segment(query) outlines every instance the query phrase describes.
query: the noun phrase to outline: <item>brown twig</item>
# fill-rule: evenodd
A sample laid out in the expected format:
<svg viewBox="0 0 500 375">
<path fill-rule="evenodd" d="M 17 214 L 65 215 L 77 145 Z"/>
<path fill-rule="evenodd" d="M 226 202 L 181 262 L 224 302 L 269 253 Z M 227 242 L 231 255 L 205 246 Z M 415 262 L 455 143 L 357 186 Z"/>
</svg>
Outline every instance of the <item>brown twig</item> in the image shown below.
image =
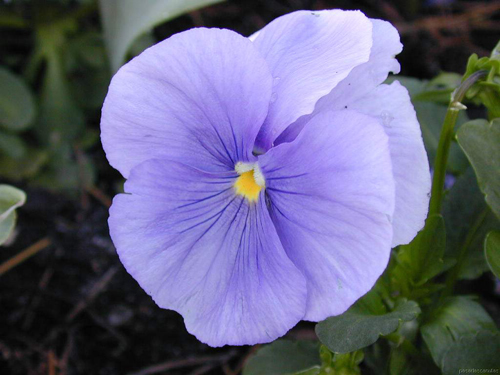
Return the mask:
<svg viewBox="0 0 500 375">
<path fill-rule="evenodd" d="M 108 208 L 110 207 L 112 203 L 112 199 L 99 189 L 97 187 L 93 186 L 88 186 L 87 188 L 86 186 L 86 191 L 94 198 L 98 201 L 104 206 Z"/>
<path fill-rule="evenodd" d="M 106 287 L 112 279 L 118 270 L 118 266 L 116 265 L 107 270 L 102 277 L 97 281 L 88 294 L 84 299 L 79 302 L 65 318 L 65 322 L 67 323 L 73 320 L 77 316 L 96 298 L 98 294 L 102 292 Z"/>
<path fill-rule="evenodd" d="M 68 335 L 65 347 L 60 360 L 59 363 L 59 371 L 60 369 L 59 375 L 65 375 L 67 374 L 67 370 L 69 359 L 73 346 L 74 340 L 73 336 L 73 332 L 71 329 L 68 333 Z"/>
<path fill-rule="evenodd" d="M 237 351 L 231 351 L 222 355 L 214 356 L 207 356 L 176 360 L 169 361 L 148 367 L 147 367 L 137 372 L 131 373 L 128 375 L 143 375 L 158 374 L 158 373 L 173 369 L 191 367 L 198 365 L 207 365 L 210 363 L 221 363 L 226 361 L 234 357 Z"/>
<path fill-rule="evenodd" d="M 474 6 L 472 6 L 464 13 L 456 15 L 432 16 L 423 18 L 412 23 L 396 22 L 395 25 L 401 34 L 414 33 L 423 30 L 430 32 L 445 30 L 455 30 L 464 31 L 469 30 L 469 26 L 483 22 L 488 19 L 490 19 L 492 15 L 500 10 L 500 3 L 492 3 L 490 4 L 481 4 Z"/>
<path fill-rule="evenodd" d="M 189 375 L 202 375 L 208 372 L 217 366 L 214 364 L 208 364 L 203 366 L 202 366 L 194 370 L 193 372 L 189 373 Z"/>
<path fill-rule="evenodd" d="M 35 243 L 0 265 L 0 276 L 7 272 L 19 264 L 23 262 L 40 251 L 48 247 L 51 243 L 49 238 L 45 237 Z"/>
<path fill-rule="evenodd" d="M 57 360 L 53 351 L 51 350 L 50 349 L 47 356 L 48 358 L 48 375 L 56 375 Z"/>
</svg>

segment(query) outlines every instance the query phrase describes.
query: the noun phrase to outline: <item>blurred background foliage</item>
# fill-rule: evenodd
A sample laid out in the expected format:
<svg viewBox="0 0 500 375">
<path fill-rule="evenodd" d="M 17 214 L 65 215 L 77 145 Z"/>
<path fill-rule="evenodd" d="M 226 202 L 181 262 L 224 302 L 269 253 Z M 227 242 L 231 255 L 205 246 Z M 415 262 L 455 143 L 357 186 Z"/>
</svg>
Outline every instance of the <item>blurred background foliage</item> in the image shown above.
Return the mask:
<svg viewBox="0 0 500 375">
<path fill-rule="evenodd" d="M 156 42 L 192 27 L 224 27 L 248 36 L 279 16 L 298 9 L 360 9 L 370 17 L 389 20 L 399 29 L 405 49 L 399 57 L 403 73 L 395 78 L 408 88 L 416 110 L 432 169 L 450 96 L 460 82 L 464 73 L 488 62 L 478 59 L 466 66 L 470 55 L 488 56 L 500 38 L 500 4 L 496 1 L 421 0 L 145 0 L 0 0 L 0 181 L 0 243 L 5 244 L 0 253 L 0 374 L 121 374 L 137 370 L 136 374 L 170 373 L 181 374 L 239 374 L 246 362 L 245 375 L 299 374 L 413 374 L 454 373 L 461 359 L 453 355 L 464 348 L 488 347 L 484 358 L 493 358 L 498 342 L 499 288 L 490 269 L 498 276 L 500 243 L 497 201 L 485 200 L 484 195 L 498 190 L 499 182 L 471 138 L 481 135 L 487 155 L 499 159 L 498 119 L 494 126 L 474 118 L 495 118 L 498 104 L 488 102 L 489 94 L 469 97 L 468 110 L 459 113 L 456 130 L 463 135 L 462 143 L 452 142 L 447 168 L 447 190 L 441 216 L 430 216 L 425 229 L 413 243 L 397 250 L 387 272 L 374 289 L 348 313 L 318 325 L 316 332 L 325 346 L 319 347 L 312 323 L 302 323 L 287 336 L 299 342 L 281 340 L 256 352 L 259 347 L 210 349 L 187 334 L 178 314 L 158 308 L 120 266 L 107 230 L 107 212 L 112 196 L 121 191 L 123 178 L 107 164 L 99 139 L 100 111 L 112 74 L 125 62 Z M 445 288 L 449 273 L 460 293 L 477 295 L 476 301 L 464 296 L 436 302 L 436 294 Z M 341 332 L 346 326 L 363 333 L 348 344 Z M 431 253 L 422 253 L 421 248 L 433 245 Z M 388 340 L 378 340 L 380 333 Z"/>
</svg>

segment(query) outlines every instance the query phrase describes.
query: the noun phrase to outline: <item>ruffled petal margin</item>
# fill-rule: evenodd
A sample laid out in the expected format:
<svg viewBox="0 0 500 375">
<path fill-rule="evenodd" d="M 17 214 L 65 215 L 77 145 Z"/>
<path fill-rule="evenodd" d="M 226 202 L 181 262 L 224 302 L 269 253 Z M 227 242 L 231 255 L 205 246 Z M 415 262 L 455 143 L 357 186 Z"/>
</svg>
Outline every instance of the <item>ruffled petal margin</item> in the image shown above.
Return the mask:
<svg viewBox="0 0 500 375">
<path fill-rule="evenodd" d="M 256 47 L 269 64 L 274 80 L 274 89 L 268 116 L 258 136 L 256 147 L 265 150 L 269 149 L 281 132 L 301 116 L 312 113 L 318 99 L 327 94 L 357 66 L 368 61 L 372 44 L 372 24 L 368 18 L 358 11 L 326 10 L 324 11 L 297 11 L 278 18 L 262 29 L 252 38 Z"/>
</svg>

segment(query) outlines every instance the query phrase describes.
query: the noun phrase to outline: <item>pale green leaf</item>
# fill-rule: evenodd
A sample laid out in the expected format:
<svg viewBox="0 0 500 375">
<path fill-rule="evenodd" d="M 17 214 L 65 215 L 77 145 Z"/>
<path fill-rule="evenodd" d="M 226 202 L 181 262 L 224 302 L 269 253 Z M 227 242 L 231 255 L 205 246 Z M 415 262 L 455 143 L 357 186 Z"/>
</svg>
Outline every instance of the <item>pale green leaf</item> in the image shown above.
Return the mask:
<svg viewBox="0 0 500 375">
<path fill-rule="evenodd" d="M 150 0 L 146 1 L 128 0 L 100 0 L 99 2 L 106 43 L 109 52 L 112 69 L 116 71 L 124 61 L 127 52 L 130 46 L 135 39 L 155 26 L 163 22 L 174 18 L 182 14 L 207 5 L 222 1 L 223 0 Z"/>
<path fill-rule="evenodd" d="M 6 241 L 14 228 L 16 219 L 15 209 L 25 204 L 26 199 L 26 194 L 21 190 L 9 185 L 1 184 L 0 187 L 0 245 Z"/>
</svg>

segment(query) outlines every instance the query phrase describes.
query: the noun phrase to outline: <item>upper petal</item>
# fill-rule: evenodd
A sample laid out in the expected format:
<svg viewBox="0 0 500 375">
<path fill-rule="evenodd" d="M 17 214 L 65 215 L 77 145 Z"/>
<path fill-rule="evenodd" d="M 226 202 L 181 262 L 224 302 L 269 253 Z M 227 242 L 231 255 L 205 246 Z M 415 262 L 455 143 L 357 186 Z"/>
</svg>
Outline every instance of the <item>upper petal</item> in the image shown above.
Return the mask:
<svg viewBox="0 0 500 375">
<path fill-rule="evenodd" d="M 392 230 L 391 219 L 394 209 L 394 186 L 387 137 L 382 127 L 375 119 L 350 111 L 320 113 L 310 121 L 294 142 L 279 145 L 258 158 L 266 182 L 266 189 L 271 205 L 271 216 L 287 254 L 306 277 L 308 292 L 307 309 L 305 319 L 317 321 L 343 312 L 370 289 L 386 267 L 391 250 Z"/>
<path fill-rule="evenodd" d="M 402 48 L 398 32 L 389 22 L 376 19 L 370 19 L 373 26 L 373 44 L 368 61 L 354 68 L 345 79 L 344 79 L 328 94 L 319 99 L 312 114 L 300 118 L 286 129 L 279 137 L 275 143 L 289 142 L 297 136 L 311 117 L 320 112 L 324 111 L 337 110 L 349 108 L 349 104 L 364 96 L 386 80 L 390 72 L 397 74 L 400 70 L 400 66 L 395 56 L 401 52 Z"/>
<path fill-rule="evenodd" d="M 127 178 L 133 167 L 148 159 L 165 158 L 184 161 L 208 170 L 221 170 L 234 169 L 234 162 L 253 160 L 252 152 L 256 136 L 267 114 L 272 88 L 272 78 L 266 62 L 248 39 L 228 30 L 212 29 L 193 29 L 174 36 L 150 48 L 121 68 L 113 78 L 102 110 L 101 129 L 102 142 L 109 162 Z"/>
<path fill-rule="evenodd" d="M 392 242 L 393 246 L 409 243 L 424 226 L 428 211 L 431 183 L 429 164 L 423 141 L 420 127 L 408 91 L 396 80 L 390 85 L 381 85 L 363 97 L 349 104 L 349 108 L 368 115 L 377 117 L 383 126 L 389 138 L 389 144 L 396 190 L 396 202 L 393 223 L 394 238 Z"/>
<path fill-rule="evenodd" d="M 125 268 L 153 298 L 160 307 L 177 310 L 184 318 L 187 329 L 201 341 L 213 346 L 254 344 L 271 341 L 283 335 L 303 317 L 306 303 L 306 290 L 305 279 L 287 256 L 281 244 L 267 210 L 263 193 L 257 202 L 251 203 L 234 192 L 235 172 L 207 173 L 176 162 L 149 160 L 133 169 L 125 186 L 127 193 L 119 195 L 114 199 L 109 220 L 111 236 Z"/>
<path fill-rule="evenodd" d="M 278 18 L 262 29 L 252 38 L 256 47 L 269 64 L 274 80 L 274 86 L 272 102 L 269 108 L 269 113 L 257 139 L 257 146 L 267 150 L 282 131 L 299 117 L 312 112 L 318 99 L 327 94 L 357 66 L 368 61 L 372 44 L 372 24 L 360 11 L 326 10 L 324 11 L 299 11 Z"/>
</svg>

